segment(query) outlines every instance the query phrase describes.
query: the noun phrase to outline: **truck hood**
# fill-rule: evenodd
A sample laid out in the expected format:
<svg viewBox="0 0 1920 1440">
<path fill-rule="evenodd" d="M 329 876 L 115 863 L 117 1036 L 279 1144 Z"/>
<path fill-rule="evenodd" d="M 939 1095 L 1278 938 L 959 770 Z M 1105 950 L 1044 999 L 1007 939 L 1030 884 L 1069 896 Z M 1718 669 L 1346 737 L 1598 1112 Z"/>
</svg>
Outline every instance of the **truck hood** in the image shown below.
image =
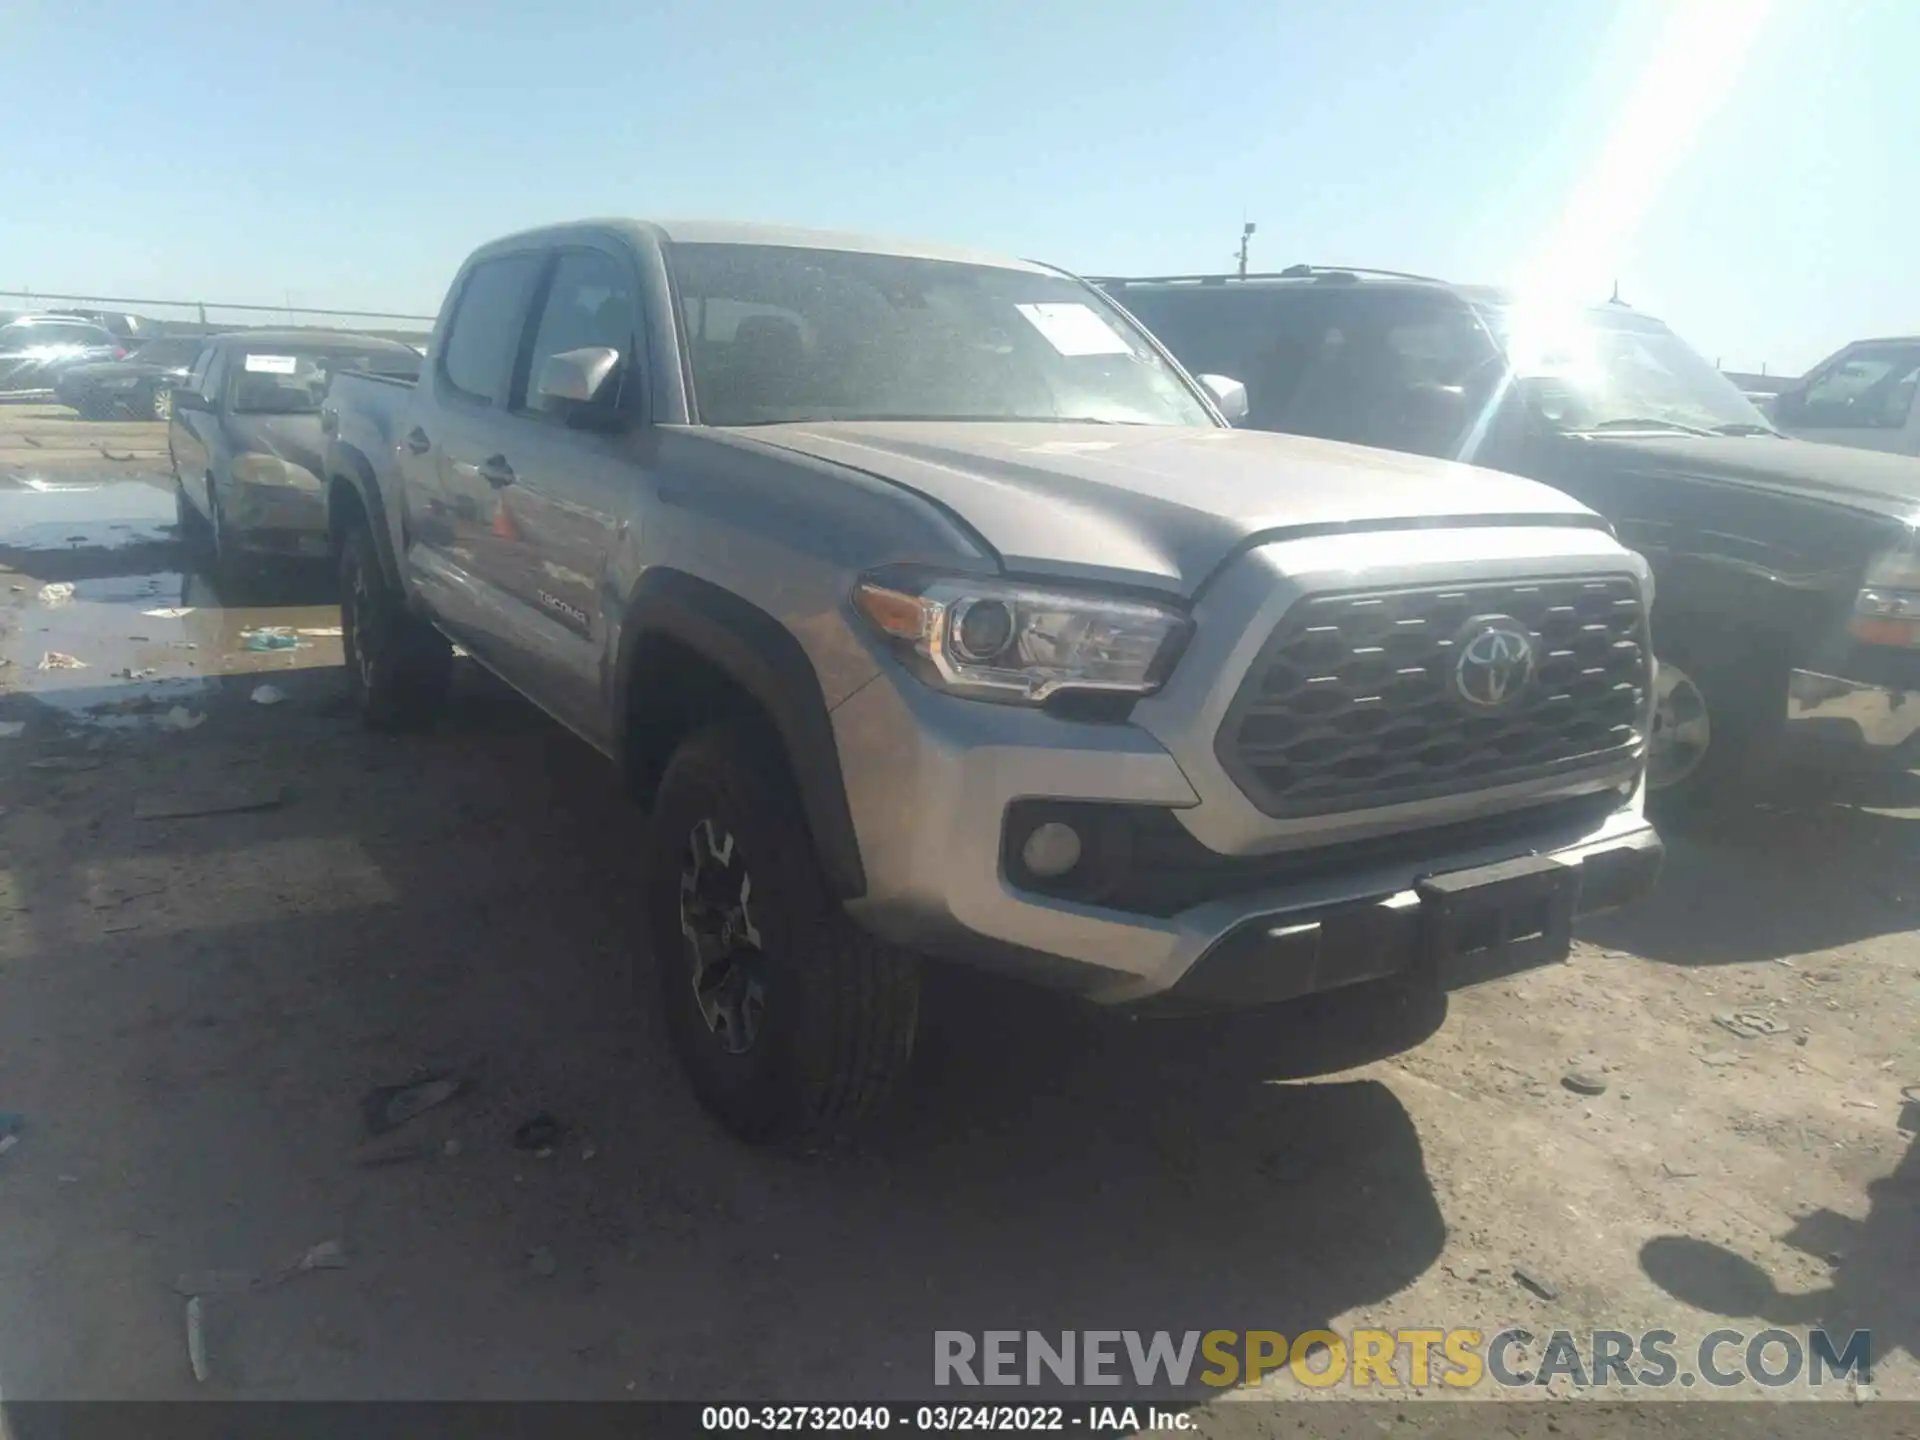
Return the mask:
<svg viewBox="0 0 1920 1440">
<path fill-rule="evenodd" d="M 1719 437 L 1610 435 L 1586 438 L 1598 456 L 1617 452 L 1633 457 L 1633 467 L 1646 472 L 1749 485 L 1906 522 L 1920 515 L 1920 460 L 1876 451 L 1769 436 Z"/>
<path fill-rule="evenodd" d="M 326 472 L 322 455 L 325 439 L 318 412 L 287 414 L 252 414 L 244 413 L 227 415 L 226 423 L 229 436 L 238 451 L 270 454 L 297 465 L 316 477 Z"/>
<path fill-rule="evenodd" d="M 758 426 L 725 432 L 738 440 L 770 446 L 853 468 L 914 491 L 955 515 L 994 548 L 1010 571 L 1069 573 L 1192 593 L 1226 558 L 1249 541 L 1335 532 L 1485 524 L 1539 524 L 1605 528 L 1605 522 L 1579 503 L 1539 483 L 1462 464 L 1282 434 L 1245 430 L 1067 423 L 837 422 Z"/>
</svg>

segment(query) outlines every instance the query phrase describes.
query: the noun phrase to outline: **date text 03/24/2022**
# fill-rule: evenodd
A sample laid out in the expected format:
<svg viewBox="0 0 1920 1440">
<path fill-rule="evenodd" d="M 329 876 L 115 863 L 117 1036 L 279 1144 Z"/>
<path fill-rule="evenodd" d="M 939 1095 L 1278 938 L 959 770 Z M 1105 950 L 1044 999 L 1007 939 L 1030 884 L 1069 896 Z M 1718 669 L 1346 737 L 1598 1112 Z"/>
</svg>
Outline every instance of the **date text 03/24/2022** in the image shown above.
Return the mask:
<svg viewBox="0 0 1920 1440">
<path fill-rule="evenodd" d="M 1131 1404 L 1021 1405 L 963 1404 L 705 1406 L 700 1414 L 703 1432 L 754 1432 L 873 1433 L 896 1429 L 911 1433 L 960 1433 L 1077 1432 L 1093 1434 L 1179 1433 L 1194 1429 L 1197 1419 L 1191 1412 Z"/>
</svg>

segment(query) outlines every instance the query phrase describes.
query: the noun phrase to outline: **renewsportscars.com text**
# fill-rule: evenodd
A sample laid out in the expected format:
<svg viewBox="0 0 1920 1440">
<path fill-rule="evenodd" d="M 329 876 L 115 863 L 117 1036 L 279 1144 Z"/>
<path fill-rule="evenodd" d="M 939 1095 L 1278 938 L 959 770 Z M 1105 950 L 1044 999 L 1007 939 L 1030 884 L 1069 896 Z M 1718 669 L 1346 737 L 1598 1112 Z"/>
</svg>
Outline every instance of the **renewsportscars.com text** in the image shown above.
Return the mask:
<svg viewBox="0 0 1920 1440">
<path fill-rule="evenodd" d="M 1380 1388 L 1442 1386 L 1464 1391 L 1487 1384 L 1506 1389 L 1543 1386 L 1560 1377 L 1577 1386 L 1630 1389 L 1755 1384 L 1771 1388 L 1872 1382 L 1872 1336 L 1865 1330 L 1838 1337 L 1818 1328 L 1802 1333 L 1775 1328 L 1750 1333 L 1722 1328 L 1686 1344 L 1672 1331 L 1557 1330 L 1541 1335 L 1517 1328 L 1487 1334 L 1473 1329 L 1310 1330 L 1292 1337 L 1273 1331 L 935 1331 L 934 1382 L 937 1386 L 1126 1386 L 1138 1390 L 1244 1386 L 1287 1380 L 1312 1388 Z"/>
</svg>

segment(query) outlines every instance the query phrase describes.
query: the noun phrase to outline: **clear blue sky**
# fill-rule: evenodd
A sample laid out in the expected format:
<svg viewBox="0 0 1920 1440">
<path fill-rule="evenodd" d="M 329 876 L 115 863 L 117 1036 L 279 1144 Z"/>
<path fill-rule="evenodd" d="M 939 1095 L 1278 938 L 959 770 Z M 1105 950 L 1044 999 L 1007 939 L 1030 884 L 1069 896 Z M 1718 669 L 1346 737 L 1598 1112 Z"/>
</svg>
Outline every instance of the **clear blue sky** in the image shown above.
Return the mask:
<svg viewBox="0 0 1920 1440">
<path fill-rule="evenodd" d="M 1257 221 L 1256 267 L 1312 258 L 1506 282 L 1540 263 L 1545 237 L 1592 234 L 1581 213 L 1621 213 L 1592 177 L 1643 184 L 1628 223 L 1576 269 L 1602 299 L 1609 279 L 1728 366 L 1797 370 L 1857 334 L 1920 330 L 1919 0 L 1778 0 L 1756 34 L 1723 46 L 1717 25 L 1674 41 L 1674 0 L 1214 0 L 1197 7 L 1129 0 L 693 0 L 509 4 L 488 0 L 244 0 L 0 0 L 0 104 L 7 118 L 0 217 L 0 286 L 431 312 L 461 255 L 485 238 L 533 223 L 603 214 L 728 216 L 875 230 L 974 244 L 1096 272 L 1225 269 L 1244 216 Z M 1603 164 L 1649 63 L 1664 67 L 1667 101 L 1640 107 L 1629 152 Z M 1667 116 L 1677 93 L 1725 92 L 1712 113 Z M 1728 65 L 1738 73 L 1695 86 L 1690 69 Z"/>
</svg>

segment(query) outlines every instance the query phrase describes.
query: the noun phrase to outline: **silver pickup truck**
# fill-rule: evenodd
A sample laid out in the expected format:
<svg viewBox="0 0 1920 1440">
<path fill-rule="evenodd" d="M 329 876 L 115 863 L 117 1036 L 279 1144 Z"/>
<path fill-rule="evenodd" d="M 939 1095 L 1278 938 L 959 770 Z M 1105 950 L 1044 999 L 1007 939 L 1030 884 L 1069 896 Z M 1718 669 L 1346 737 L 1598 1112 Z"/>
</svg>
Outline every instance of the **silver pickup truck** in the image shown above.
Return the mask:
<svg viewBox="0 0 1920 1440">
<path fill-rule="evenodd" d="M 697 1094 L 729 1127 L 752 1139 L 813 1143 L 846 1135 L 885 1101 L 914 1047 L 922 956 L 995 966 L 1118 1007 L 1163 1010 L 1272 1003 L 1369 980 L 1449 988 L 1565 958 L 1574 916 L 1630 900 L 1653 884 L 1662 850 L 1641 809 L 1651 695 L 1648 567 L 1582 505 L 1536 483 L 1467 466 L 1228 427 L 1245 394 L 1226 377 L 1194 378 L 1093 287 L 1048 267 L 938 248 L 784 229 L 617 221 L 573 224 L 506 237 L 473 254 L 452 284 L 418 384 L 343 373 L 324 402 L 330 527 L 340 562 L 348 683 L 371 725 L 426 724 L 447 696 L 451 640 L 618 764 L 647 815 L 644 881 L 649 950 L 674 1043 Z"/>
</svg>

